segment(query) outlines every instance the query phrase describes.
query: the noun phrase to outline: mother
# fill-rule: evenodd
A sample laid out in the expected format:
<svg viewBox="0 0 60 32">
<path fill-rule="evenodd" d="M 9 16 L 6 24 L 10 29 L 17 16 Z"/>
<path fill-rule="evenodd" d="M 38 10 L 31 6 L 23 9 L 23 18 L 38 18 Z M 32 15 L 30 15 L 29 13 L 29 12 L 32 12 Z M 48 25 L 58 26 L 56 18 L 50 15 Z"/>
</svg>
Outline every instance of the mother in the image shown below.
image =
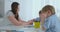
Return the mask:
<svg viewBox="0 0 60 32">
<path fill-rule="evenodd" d="M 8 11 L 7 15 L 6 15 L 8 20 L 6 24 L 8 23 L 8 25 L 13 25 L 17 26 L 24 25 L 30 25 L 30 22 L 26 22 L 20 19 L 18 14 L 19 10 L 19 3 L 15 2 L 14 1 L 11 5 L 11 9 L 12 10 Z M 7 32 L 10 32 L 8 29 Z M 14 32 L 16 32 L 15 29 Z M 12 31 L 11 30 L 11 32 L 12 32 Z"/>
<path fill-rule="evenodd" d="M 13 2 L 11 6 L 11 9 L 7 15 L 9 16 L 7 16 L 9 21 L 13 23 L 13 24 L 18 26 L 21 25 L 28 25 L 30 24 L 20 19 L 18 14 L 19 10 L 19 3 L 15 2 Z"/>
</svg>

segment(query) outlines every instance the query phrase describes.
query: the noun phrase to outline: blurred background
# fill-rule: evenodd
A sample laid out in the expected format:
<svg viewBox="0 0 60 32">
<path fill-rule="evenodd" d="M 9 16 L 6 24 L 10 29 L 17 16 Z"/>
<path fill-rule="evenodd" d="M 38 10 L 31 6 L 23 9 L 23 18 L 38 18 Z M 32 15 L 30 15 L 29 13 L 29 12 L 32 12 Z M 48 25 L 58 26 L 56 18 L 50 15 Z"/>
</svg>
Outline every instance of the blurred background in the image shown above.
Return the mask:
<svg viewBox="0 0 60 32">
<path fill-rule="evenodd" d="M 2 17 L 3 19 L 7 11 L 11 10 L 11 6 L 12 2 L 16 2 L 20 3 L 19 9 L 20 8 L 19 14 L 20 18 L 26 21 L 27 21 L 34 18 L 39 17 L 38 13 L 42 8 L 43 6 L 47 5 L 51 5 L 55 7 L 57 17 L 60 18 L 60 12 L 59 14 L 60 10 L 60 0 L 0 0 L 0 22 L 2 19 Z"/>
<path fill-rule="evenodd" d="M 0 0 L 0 23 L 1 25 L 4 21 L 3 18 L 4 20 L 6 15 L 5 15 L 10 9 L 11 11 L 11 6 L 12 2 L 18 2 L 20 4 L 19 9 L 19 17 L 24 20 L 27 21 L 34 18 L 39 17 L 39 16 L 38 12 L 46 5 L 50 5 L 54 6 L 57 17 L 60 19 L 60 0 Z M 27 29 L 26 32 L 28 31 Z M 3 26 L 4 26 L 4 25 L 3 24 Z M 0 28 L 1 28 L 1 27 L 0 26 Z"/>
</svg>

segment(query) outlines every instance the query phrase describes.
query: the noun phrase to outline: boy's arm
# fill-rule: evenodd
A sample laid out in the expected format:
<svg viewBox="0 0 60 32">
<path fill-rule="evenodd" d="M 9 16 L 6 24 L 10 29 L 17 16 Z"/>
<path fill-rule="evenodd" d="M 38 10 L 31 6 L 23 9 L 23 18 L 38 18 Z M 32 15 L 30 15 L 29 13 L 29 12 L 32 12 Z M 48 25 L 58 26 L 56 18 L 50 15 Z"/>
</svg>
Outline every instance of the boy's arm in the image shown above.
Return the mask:
<svg viewBox="0 0 60 32">
<path fill-rule="evenodd" d="M 41 27 L 43 31 L 46 31 L 46 28 L 44 26 L 44 21 L 46 20 L 42 19 L 41 18 L 41 22 L 39 23 L 41 23 Z"/>
<path fill-rule="evenodd" d="M 40 19 L 41 27 L 43 31 L 46 31 L 46 28 L 44 26 L 46 17 L 44 15 L 40 15 Z"/>
</svg>

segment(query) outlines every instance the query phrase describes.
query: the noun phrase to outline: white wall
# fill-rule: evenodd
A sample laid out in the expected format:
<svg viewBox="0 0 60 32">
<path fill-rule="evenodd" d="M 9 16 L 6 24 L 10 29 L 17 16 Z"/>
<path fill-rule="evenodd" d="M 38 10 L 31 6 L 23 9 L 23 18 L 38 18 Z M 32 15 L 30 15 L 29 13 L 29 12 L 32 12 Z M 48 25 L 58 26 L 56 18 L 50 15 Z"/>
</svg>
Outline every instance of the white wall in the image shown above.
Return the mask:
<svg viewBox="0 0 60 32">
<path fill-rule="evenodd" d="M 45 3 L 47 2 L 45 0 L 41 1 L 43 0 L 33 0 L 33 8 L 32 15 L 33 13 L 33 18 L 39 17 L 39 12 L 43 7 L 43 6 L 47 5 Z"/>
<path fill-rule="evenodd" d="M 55 7 L 56 11 L 56 14 L 59 18 L 60 14 L 59 16 L 60 12 L 59 14 L 60 10 L 59 12 L 60 8 L 60 6 L 59 2 L 60 0 L 43 0 L 44 1 L 40 0 L 5 0 L 5 12 L 8 12 L 6 11 L 11 10 L 11 6 L 10 6 L 12 2 L 16 2 L 20 3 L 20 7 L 19 5 L 20 9 L 20 10 L 19 14 L 20 18 L 26 21 L 37 17 L 39 16 L 38 12 L 42 9 L 42 7 L 48 4 L 53 5 Z"/>
<path fill-rule="evenodd" d="M 33 15 L 32 14 L 33 9 L 32 11 L 33 7 L 33 0 L 21 0 L 21 2 L 19 3 L 21 3 L 19 15 L 21 16 L 19 17 L 26 21 L 32 18 Z"/>
<path fill-rule="evenodd" d="M 4 16 L 4 0 L 0 0 L 0 16 Z"/>
</svg>

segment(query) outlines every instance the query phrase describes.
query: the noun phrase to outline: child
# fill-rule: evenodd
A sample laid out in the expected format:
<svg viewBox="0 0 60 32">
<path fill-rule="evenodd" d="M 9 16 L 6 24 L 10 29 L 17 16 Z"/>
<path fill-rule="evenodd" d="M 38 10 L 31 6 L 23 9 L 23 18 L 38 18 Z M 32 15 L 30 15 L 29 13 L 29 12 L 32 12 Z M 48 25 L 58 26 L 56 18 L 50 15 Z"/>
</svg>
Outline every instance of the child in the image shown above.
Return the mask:
<svg viewBox="0 0 60 32">
<path fill-rule="evenodd" d="M 40 19 L 42 23 L 43 30 L 45 30 L 45 32 L 60 32 L 60 23 L 56 15 L 55 16 L 55 11 L 54 7 L 50 5 L 45 5 L 47 6 L 43 7 L 41 12 L 42 14 L 40 18 Z"/>
</svg>

